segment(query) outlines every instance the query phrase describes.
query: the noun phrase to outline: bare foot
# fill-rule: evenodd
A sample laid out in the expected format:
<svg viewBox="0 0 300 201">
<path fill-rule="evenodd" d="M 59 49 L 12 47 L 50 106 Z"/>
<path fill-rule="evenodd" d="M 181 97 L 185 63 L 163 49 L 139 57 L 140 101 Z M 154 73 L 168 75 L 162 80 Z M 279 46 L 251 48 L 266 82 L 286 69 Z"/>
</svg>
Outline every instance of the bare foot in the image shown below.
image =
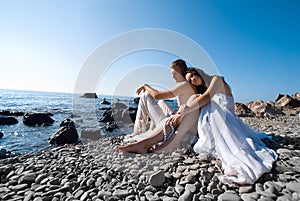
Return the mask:
<svg viewBox="0 0 300 201">
<path fill-rule="evenodd" d="M 132 153 L 142 154 L 146 154 L 147 152 L 147 148 L 144 147 L 141 143 L 135 142 L 133 143 L 131 143 L 124 146 L 116 146 L 115 148 L 123 152 Z"/>
</svg>

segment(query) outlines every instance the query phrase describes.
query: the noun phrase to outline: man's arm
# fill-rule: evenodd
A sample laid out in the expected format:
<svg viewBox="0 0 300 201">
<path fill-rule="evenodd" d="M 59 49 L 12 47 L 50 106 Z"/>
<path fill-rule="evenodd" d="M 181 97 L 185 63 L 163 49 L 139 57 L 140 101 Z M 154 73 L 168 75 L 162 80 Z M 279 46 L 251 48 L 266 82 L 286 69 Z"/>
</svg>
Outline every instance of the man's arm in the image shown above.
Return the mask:
<svg viewBox="0 0 300 201">
<path fill-rule="evenodd" d="M 191 90 L 189 83 L 185 82 L 180 82 L 182 83 L 179 83 L 173 88 L 169 90 L 159 91 L 146 84 L 145 84 L 137 89 L 137 94 L 138 94 L 142 91 L 147 91 L 153 98 L 157 100 L 162 99 L 172 98 L 182 94 L 184 94 L 189 90 Z"/>
</svg>

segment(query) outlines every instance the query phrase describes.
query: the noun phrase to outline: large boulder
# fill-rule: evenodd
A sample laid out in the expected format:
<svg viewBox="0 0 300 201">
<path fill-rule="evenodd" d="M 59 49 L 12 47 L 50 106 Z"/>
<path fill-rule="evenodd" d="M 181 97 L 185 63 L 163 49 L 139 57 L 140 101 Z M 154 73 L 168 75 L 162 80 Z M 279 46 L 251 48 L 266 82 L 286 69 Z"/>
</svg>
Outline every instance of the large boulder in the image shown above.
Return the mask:
<svg viewBox="0 0 300 201">
<path fill-rule="evenodd" d="M 245 104 L 241 103 L 238 103 L 238 102 L 234 104 L 235 114 L 240 117 L 253 117 L 255 116 L 251 109 L 248 108 Z"/>
<path fill-rule="evenodd" d="M 101 132 L 99 128 L 86 128 L 82 130 L 81 133 L 81 139 L 93 140 L 95 141 L 100 139 L 101 137 Z"/>
<path fill-rule="evenodd" d="M 53 120 L 50 116 L 54 115 L 50 113 L 35 113 L 31 114 L 27 113 L 23 116 L 23 122 L 25 125 L 32 126 L 38 125 L 41 126 L 47 126 L 52 125 L 55 120 Z"/>
<path fill-rule="evenodd" d="M 284 109 L 290 109 L 298 107 L 300 107 L 300 102 L 297 98 L 298 98 L 298 95 L 296 94 L 294 94 L 293 97 L 292 97 L 288 95 L 285 95 L 279 94 L 276 99 L 275 102 L 275 106 L 280 109 L 286 108 Z M 296 98 L 292 98 L 294 97 Z"/>
<path fill-rule="evenodd" d="M 98 98 L 96 94 L 97 93 L 85 93 L 80 97 L 85 98 Z"/>
<path fill-rule="evenodd" d="M 270 117 L 286 115 L 284 113 L 275 107 L 270 104 L 265 102 L 261 100 L 259 100 L 255 102 L 250 102 L 246 104 L 247 107 L 251 109 L 254 113 L 256 117 Z"/>
<path fill-rule="evenodd" d="M 79 137 L 73 121 L 69 119 L 65 119 L 61 124 L 62 125 L 60 129 L 52 136 L 48 139 L 48 142 L 51 144 L 55 145 L 74 144 L 78 142 Z"/>
<path fill-rule="evenodd" d="M 137 108 L 130 107 L 128 108 L 123 110 L 122 114 L 121 119 L 124 123 L 134 123 L 136 118 L 137 110 Z"/>
<path fill-rule="evenodd" d="M 14 117 L 0 117 L 0 125 L 11 125 L 19 123 L 18 122 L 18 120 Z"/>
<path fill-rule="evenodd" d="M 296 92 L 298 93 L 292 94 L 292 98 L 297 100 L 300 101 L 300 92 Z"/>
</svg>

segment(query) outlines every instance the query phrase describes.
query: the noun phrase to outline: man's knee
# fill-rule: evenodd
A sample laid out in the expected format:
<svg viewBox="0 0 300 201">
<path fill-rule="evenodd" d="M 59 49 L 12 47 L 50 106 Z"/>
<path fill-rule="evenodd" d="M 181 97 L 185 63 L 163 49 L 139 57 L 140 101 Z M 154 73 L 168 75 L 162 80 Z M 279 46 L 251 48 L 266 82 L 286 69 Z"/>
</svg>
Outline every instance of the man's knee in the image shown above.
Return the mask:
<svg viewBox="0 0 300 201">
<path fill-rule="evenodd" d="M 140 101 L 146 102 L 144 101 L 146 100 L 150 97 L 151 97 L 149 93 L 147 92 L 143 93 L 142 93 L 140 97 L 140 98 L 139 102 Z"/>
</svg>

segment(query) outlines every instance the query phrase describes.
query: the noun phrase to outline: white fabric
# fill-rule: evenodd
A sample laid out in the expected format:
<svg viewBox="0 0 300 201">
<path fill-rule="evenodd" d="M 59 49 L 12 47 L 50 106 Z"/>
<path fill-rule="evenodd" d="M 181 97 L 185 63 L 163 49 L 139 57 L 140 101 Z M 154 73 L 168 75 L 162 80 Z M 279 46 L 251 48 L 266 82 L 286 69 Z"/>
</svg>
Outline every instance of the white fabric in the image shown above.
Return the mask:
<svg viewBox="0 0 300 201">
<path fill-rule="evenodd" d="M 222 162 L 222 167 L 224 171 L 224 175 L 219 176 L 219 180 L 230 185 L 235 183 L 238 184 L 252 184 L 263 174 L 270 171 L 274 162 L 277 158 L 275 151 L 266 147 L 264 143 L 258 138 L 258 134 L 253 130 L 238 117 L 234 113 L 234 101 L 232 97 L 224 94 L 219 93 L 214 95 L 210 103 L 207 105 L 201 108 L 198 124 L 198 129 L 199 139 L 194 147 L 195 152 L 199 153 L 199 156 L 204 159 L 208 156 L 220 159 Z"/>
<path fill-rule="evenodd" d="M 156 125 L 168 116 L 172 111 L 172 110 L 162 99 L 158 102 L 150 95 L 147 93 L 145 93 L 141 95 L 138 107 L 133 133 L 136 134 L 144 133 L 146 132 L 146 128 L 150 117 L 150 118 L 154 124 Z M 151 126 L 153 129 L 154 125 Z"/>
</svg>

